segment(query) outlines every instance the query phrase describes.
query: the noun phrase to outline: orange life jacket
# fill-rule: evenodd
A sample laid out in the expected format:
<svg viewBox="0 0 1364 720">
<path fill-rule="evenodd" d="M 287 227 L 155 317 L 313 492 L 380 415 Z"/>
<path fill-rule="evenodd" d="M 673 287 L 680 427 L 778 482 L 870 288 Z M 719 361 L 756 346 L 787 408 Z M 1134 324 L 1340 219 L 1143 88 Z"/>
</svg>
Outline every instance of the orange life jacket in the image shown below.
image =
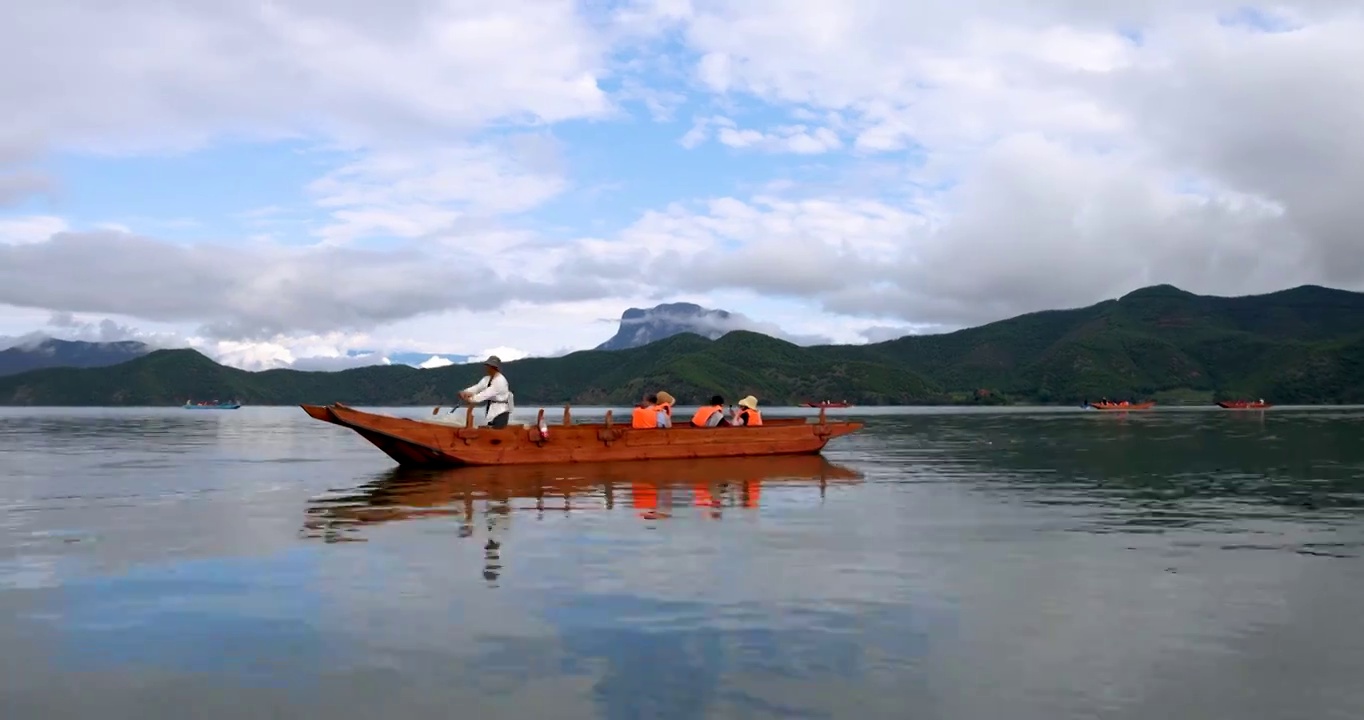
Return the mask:
<svg viewBox="0 0 1364 720">
<path fill-rule="evenodd" d="M 648 407 L 634 407 L 632 414 L 632 428 L 657 428 L 657 406 L 650 406 Z"/>
<path fill-rule="evenodd" d="M 672 403 L 661 403 L 654 407 L 656 410 L 664 412 L 669 420 L 673 419 L 672 418 Z"/>
<path fill-rule="evenodd" d="M 762 421 L 761 414 L 755 409 L 744 408 L 740 413 L 740 417 L 746 420 L 745 424 L 748 426 L 762 426 Z"/>
<path fill-rule="evenodd" d="M 713 413 L 718 412 L 723 413 L 723 406 L 718 405 L 702 406 L 695 414 L 692 419 L 692 424 L 698 427 L 707 427 L 706 423 Z"/>
</svg>

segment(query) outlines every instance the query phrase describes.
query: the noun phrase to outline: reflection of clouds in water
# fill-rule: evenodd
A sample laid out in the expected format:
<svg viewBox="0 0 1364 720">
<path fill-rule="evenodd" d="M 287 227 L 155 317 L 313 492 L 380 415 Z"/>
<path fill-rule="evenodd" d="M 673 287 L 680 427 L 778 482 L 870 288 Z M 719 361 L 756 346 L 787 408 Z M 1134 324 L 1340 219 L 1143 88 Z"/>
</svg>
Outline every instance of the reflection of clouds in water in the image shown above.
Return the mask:
<svg viewBox="0 0 1364 720">
<path fill-rule="evenodd" d="M 561 672 L 597 677 L 592 694 L 606 718 L 653 717 L 687 718 L 704 717 L 723 709 L 771 712 L 783 717 L 826 717 L 854 694 L 901 679 L 908 665 L 928 653 L 931 621 L 907 606 L 866 605 L 827 610 L 789 606 L 783 609 L 756 602 L 723 608 L 707 602 L 647 598 L 624 595 L 576 595 L 542 610 L 560 634 L 564 656 L 558 663 Z M 489 668 L 508 676 L 548 671 L 544 658 L 517 642 L 504 642 L 486 658 Z M 726 628 L 715 622 L 717 615 L 727 616 L 734 623 Z M 807 691 L 792 699 L 791 691 L 802 686 Z M 763 684 L 768 692 L 752 692 Z M 761 677 L 765 682 L 748 685 Z"/>
<path fill-rule="evenodd" d="M 56 587 L 60 585 L 60 576 L 57 568 L 62 559 L 55 556 L 26 555 L 12 560 L 0 561 L 0 590 L 31 590 Z"/>
<path fill-rule="evenodd" d="M 938 582 L 951 590 L 961 624 L 954 641 L 921 666 L 941 699 L 942 717 L 1056 718 L 1088 713 L 1137 718 L 1169 715 L 1173 707 L 1190 717 L 1323 717 L 1309 709 L 1341 706 L 1334 700 L 1309 697 L 1320 676 L 1281 669 L 1296 664 L 1272 637 L 1290 627 L 1312 638 L 1319 649 L 1338 659 L 1364 656 L 1358 639 L 1341 642 L 1331 628 L 1355 625 L 1355 603 L 1339 582 L 1323 582 L 1330 573 L 1349 572 L 1341 564 L 1279 551 L 1228 552 L 1198 531 L 1099 535 L 1071 532 L 1072 522 L 1055 522 L 1053 509 L 1000 502 L 993 508 L 968 486 L 936 485 L 908 488 L 898 506 L 928 506 L 945 518 L 975 517 L 969 528 L 925 524 L 904 535 L 904 546 L 939 550 Z M 1261 692 L 1297 698 L 1302 714 L 1257 714 L 1248 698 Z M 1201 668 L 1211 677 L 1202 687 L 1210 694 L 1191 704 L 1194 688 L 1178 668 Z M 1288 594 L 1318 599 L 1310 614 L 1288 605 Z M 1259 672 L 1244 675 L 1231 656 L 1263 666 Z M 1185 707 L 1207 708 L 1207 714 L 1182 712 Z M 1238 683 L 1255 684 L 1255 693 L 1236 687 Z M 1243 706 L 1244 715 L 1225 711 L 1230 706 Z M 1019 698 L 1029 698 L 1026 711 L 1019 708 Z"/>
<path fill-rule="evenodd" d="M 371 659 L 413 651 L 436 653 L 451 656 L 476 656 L 481 636 L 487 633 L 530 638 L 544 637 L 550 629 L 529 614 L 535 598 L 528 593 L 489 588 L 482 576 L 485 559 L 484 538 L 457 538 L 457 522 L 448 519 L 408 524 L 415 534 L 395 533 L 396 525 L 375 528 L 370 542 L 328 546 L 317 553 L 316 588 L 326 599 L 315 613 L 328 631 L 359 645 Z"/>
<path fill-rule="evenodd" d="M 763 599 L 719 600 L 711 567 L 667 569 L 689 587 L 688 598 L 596 594 L 582 590 L 572 578 L 611 572 L 618 546 L 607 555 L 581 554 L 596 545 L 590 538 L 574 547 L 546 548 L 543 543 L 563 538 L 563 526 L 536 533 L 552 522 L 515 523 L 504 536 L 509 547 L 522 546 L 522 554 L 511 556 L 509 581 L 494 593 L 480 587 L 467 569 L 481 560 L 482 541 L 453 538 L 454 521 L 409 521 L 371 529 L 370 544 L 341 546 L 324 559 L 321 577 L 349 583 L 348 589 L 326 603 L 326 622 L 361 645 L 369 663 L 381 665 L 431 653 L 430 663 L 455 660 L 465 666 L 460 681 L 480 693 L 505 693 L 514 705 L 528 704 L 522 694 L 536 686 L 575 678 L 588 685 L 603 717 L 632 717 L 653 707 L 668 717 L 693 717 L 717 705 L 762 708 L 791 717 L 811 716 L 800 709 L 838 702 L 814 693 L 785 709 L 782 698 L 814 678 L 823 690 L 840 689 L 845 700 L 866 683 L 889 683 L 908 662 L 927 653 L 930 627 L 941 626 L 941 611 L 916 611 L 903 605 L 851 605 L 791 599 L 779 605 Z M 382 579 L 355 585 L 373 569 L 384 569 Z M 772 689 L 760 695 L 740 688 L 752 683 Z M 636 584 L 652 585 L 650 573 L 637 575 Z M 412 534 L 426 536 L 429 543 L 417 544 Z"/>
<path fill-rule="evenodd" d="M 1165 652 L 1143 690 L 1123 711 L 1111 714 L 1117 720 L 1137 720 L 1162 714 L 1162 708 L 1181 707 L 1186 717 L 1297 718 L 1358 718 L 1364 716 L 1364 687 L 1358 680 L 1359 663 L 1347 660 L 1364 656 L 1364 634 L 1358 630 L 1358 566 L 1334 560 L 1282 556 L 1277 573 L 1255 582 L 1261 563 L 1245 558 L 1239 573 L 1222 573 L 1225 581 L 1207 590 L 1221 601 L 1217 608 L 1207 608 L 1221 617 L 1221 633 L 1200 627 L 1190 633 L 1204 652 Z M 1329 632 L 1302 632 L 1303 617 L 1316 618 Z"/>
<path fill-rule="evenodd" d="M 983 461 L 938 448 L 918 455 L 918 468 L 868 468 L 868 484 L 830 500 L 807 525 L 798 512 L 763 525 L 760 543 L 725 520 L 703 535 L 660 523 L 660 531 L 673 530 L 648 552 L 616 557 L 609 573 L 581 577 L 585 589 L 644 592 L 662 599 L 704 595 L 718 603 L 751 582 L 769 591 L 763 598 L 809 597 L 812 587 L 846 603 L 858 591 L 896 598 L 909 585 L 928 597 L 951 598 L 963 625 L 953 643 L 941 642 L 921 664 L 941 711 L 931 717 L 1054 717 L 1106 708 L 1118 717 L 1150 717 L 1175 707 L 1205 708 L 1209 717 L 1234 706 L 1242 717 L 1328 716 L 1332 708 L 1364 708 L 1364 699 L 1339 693 L 1352 684 L 1322 658 L 1364 657 L 1364 636 L 1352 632 L 1356 579 L 1343 583 L 1337 574 L 1351 569 L 1291 554 L 1304 540 L 1331 537 L 1352 548 L 1362 533 L 1340 525 L 1337 515 L 1315 512 L 1322 525 L 1284 518 L 1282 510 L 1257 517 L 1233 514 L 1220 532 L 1168 523 L 1140 534 L 1096 535 L 1075 529 L 1115 519 L 1096 515 L 1095 504 L 1130 503 L 1131 497 L 1096 494 L 1092 482 L 1077 488 L 1065 477 L 1030 476 L 1027 488 L 1018 488 Z M 1271 672 L 1285 644 L 1300 646 L 1303 656 L 1286 662 L 1321 673 Z M 881 580 L 848 593 L 841 574 L 860 564 Z M 1207 676 L 1204 696 L 1181 674 L 1192 668 Z M 1246 531 L 1266 537 L 1261 545 L 1244 545 Z M 1271 714 L 1256 714 L 1257 699 L 1277 694 L 1278 700 L 1259 704 Z M 1088 505 L 1065 500 L 1088 488 Z M 1293 715 L 1292 706 L 1322 711 Z M 1315 692 L 1324 687 L 1338 689 L 1334 696 Z M 707 621 L 720 625 L 719 608 Z M 739 572 L 713 570 L 722 563 Z M 1227 654 L 1242 656 L 1227 666 Z"/>
<path fill-rule="evenodd" d="M 894 681 L 910 662 L 925 657 L 932 628 L 949 629 L 949 611 L 930 602 L 916 608 L 901 604 L 906 593 L 902 574 L 887 568 L 882 552 L 870 559 L 879 572 L 860 572 L 833 558 L 867 540 L 854 532 L 846 542 L 820 548 L 799 538 L 817 522 L 814 508 L 794 508 L 788 519 L 797 524 L 783 532 L 781 522 L 737 513 L 717 522 L 688 517 L 657 525 L 652 531 L 625 506 L 616 512 L 520 513 L 500 520 L 495 532 L 506 568 L 496 592 L 483 588 L 474 569 L 482 567 L 488 534 L 482 516 L 473 523 L 473 537 L 457 537 L 464 518 L 441 516 L 365 526 L 366 544 L 341 544 L 325 556 L 322 576 L 363 577 L 381 568 L 383 593 L 348 591 L 349 602 L 330 605 L 330 624 L 365 629 L 358 641 L 384 640 L 365 652 L 382 660 L 385 647 L 455 656 L 468 663 L 479 692 L 521 693 L 523 687 L 564 675 L 587 680 L 605 717 L 630 717 L 651 707 L 662 708 L 666 717 L 696 717 L 719 706 L 776 711 L 836 707 L 861 688 Z M 753 534 L 760 521 L 769 526 L 759 542 Z M 794 562 L 807 572 L 791 572 Z"/>
<path fill-rule="evenodd" d="M 502 582 L 511 603 L 537 602 L 536 613 L 549 621 L 564 644 L 564 658 L 556 660 L 532 639 L 493 636 L 501 651 L 478 662 L 510 683 L 510 678 L 558 671 L 599 676 L 593 691 L 607 718 L 647 716 L 650 709 L 666 709 L 665 717 L 698 717 L 722 704 L 798 717 L 811 708 L 834 709 L 870 686 L 900 678 L 907 665 L 927 654 L 929 632 L 950 629 L 950 611 L 929 601 L 916 608 L 901 602 L 907 593 L 903 573 L 886 565 L 888 555 L 876 551 L 868 561 L 877 571 L 864 572 L 834 558 L 868 540 L 854 532 L 823 547 L 802 540 L 802 509 L 787 518 L 796 525 L 783 531 L 780 521 L 767 521 L 761 541 L 755 541 L 756 517 L 736 514 L 716 523 L 691 517 L 658 524 L 655 531 L 626 533 L 624 529 L 644 526 L 629 513 L 549 516 L 540 522 L 514 515 L 505 537 L 504 554 L 511 569 Z M 806 533 L 817 520 L 812 516 L 804 518 Z M 740 688 L 768 688 L 760 695 Z"/>
<path fill-rule="evenodd" d="M 53 598 L 48 619 L 61 639 L 60 664 L 75 671 L 109 670 L 133 665 L 192 673 L 206 672 L 244 674 L 259 682 L 294 674 L 295 662 L 314 666 L 327 655 L 325 635 L 308 620 L 321 605 L 323 595 L 308 579 L 314 574 L 315 552 L 295 551 L 264 560 L 202 560 L 136 568 L 120 576 L 95 576 L 66 582 Z"/>
<path fill-rule="evenodd" d="M 1307 539 L 1364 540 L 1364 528 L 1343 526 L 1338 515 L 1284 504 L 1291 478 L 1239 486 L 1260 512 L 1252 517 L 1230 499 L 1219 523 L 1120 526 L 1114 508 L 1145 511 L 1145 488 L 1128 475 L 1094 473 L 1143 465 L 1152 477 L 1171 462 L 1168 443 L 1135 447 L 1153 456 L 1122 462 L 1071 453 L 1073 427 L 1053 424 L 1029 437 L 1012 418 L 877 420 L 895 432 L 852 437 L 827 454 L 867 472 L 864 485 L 831 486 L 821 502 L 815 485 L 764 483 L 760 509 L 727 506 L 715 521 L 682 489 L 672 519 L 641 520 L 619 484 L 614 511 L 592 496 L 562 513 L 548 497 L 543 516 L 523 497 L 490 534 L 482 500 L 472 524 L 455 515 L 361 524 L 355 534 L 368 542 L 295 546 L 309 498 L 333 487 L 353 487 L 387 466 L 365 445 L 339 430 L 334 464 L 285 463 L 291 443 L 233 444 L 234 459 L 186 444 L 179 468 L 157 468 L 137 446 L 118 458 L 72 452 L 96 469 L 13 486 L 0 483 L 0 499 L 43 508 L 0 516 L 0 543 L 16 552 L 0 572 L 0 628 L 0 694 L 24 709 L 16 717 L 90 716 L 111 708 L 124 716 L 152 717 L 167 707 L 194 708 L 195 717 L 515 717 L 732 717 L 948 718 L 1175 717 L 1364 717 L 1355 669 L 1364 654 L 1364 634 L 1357 632 L 1358 561 L 1293 554 Z M 1239 446 L 1200 460 L 1230 467 L 1261 450 Z M 484 581 L 489 537 L 500 543 L 497 588 Z M 1211 503 L 1220 486 L 1162 477 Z M 1104 416 L 1084 432 L 1117 437 L 1119 430 Z M 208 554 L 253 556 L 199 563 L 186 558 Z M 1352 457 L 1328 445 L 1326 455 L 1347 463 Z M 325 426 L 308 440 L 331 446 Z M 1085 472 L 1028 473 L 1045 466 Z M 55 574 L 67 587 L 41 589 Z M 250 696 L 223 689 L 251 683 Z"/>
<path fill-rule="evenodd" d="M 788 492 L 800 495 L 818 492 L 816 488 L 765 483 L 761 510 L 725 509 L 722 520 L 708 520 L 699 508 L 680 509 L 671 519 L 653 522 L 639 519 L 626 507 L 614 512 L 574 513 L 570 516 L 549 514 L 541 521 L 523 513 L 509 518 L 501 556 L 509 571 L 502 577 L 506 588 L 569 588 L 587 594 L 630 594 L 687 599 L 704 598 L 717 604 L 759 601 L 803 603 L 896 602 L 905 599 L 908 587 L 913 587 L 917 603 L 938 602 L 943 596 L 941 587 L 931 581 L 937 561 L 896 542 L 896 526 L 914 519 L 890 502 L 895 490 L 887 485 L 867 493 L 830 494 L 824 506 L 786 505 L 781 497 Z"/>
<path fill-rule="evenodd" d="M 0 546 L 21 547 L 26 554 L 51 554 L 80 559 L 86 571 L 118 572 L 142 562 L 159 562 L 173 557 L 276 553 L 292 544 L 298 528 L 292 510 L 303 498 L 299 497 L 300 479 L 317 478 L 326 451 L 339 440 L 324 433 L 308 449 L 312 456 L 291 456 L 309 438 L 287 428 L 309 420 L 304 414 L 265 413 L 263 419 L 237 411 L 217 413 L 166 409 L 99 409 L 0 411 L 0 508 Z M 348 460 L 345 450 L 335 457 Z"/>
</svg>

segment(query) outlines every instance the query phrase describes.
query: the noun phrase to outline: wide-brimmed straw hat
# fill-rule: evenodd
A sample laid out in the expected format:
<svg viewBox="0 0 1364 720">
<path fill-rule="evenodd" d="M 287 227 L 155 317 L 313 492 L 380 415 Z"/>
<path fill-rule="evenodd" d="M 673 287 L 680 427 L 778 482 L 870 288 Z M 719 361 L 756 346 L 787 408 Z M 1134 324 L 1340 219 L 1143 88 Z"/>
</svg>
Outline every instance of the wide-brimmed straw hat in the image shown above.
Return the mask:
<svg viewBox="0 0 1364 720">
<path fill-rule="evenodd" d="M 758 401 L 754 396 L 750 395 L 739 400 L 737 404 L 742 407 L 756 410 Z"/>
<path fill-rule="evenodd" d="M 675 404 L 676 400 L 674 397 L 665 391 L 659 391 L 656 396 L 658 404 Z"/>
</svg>

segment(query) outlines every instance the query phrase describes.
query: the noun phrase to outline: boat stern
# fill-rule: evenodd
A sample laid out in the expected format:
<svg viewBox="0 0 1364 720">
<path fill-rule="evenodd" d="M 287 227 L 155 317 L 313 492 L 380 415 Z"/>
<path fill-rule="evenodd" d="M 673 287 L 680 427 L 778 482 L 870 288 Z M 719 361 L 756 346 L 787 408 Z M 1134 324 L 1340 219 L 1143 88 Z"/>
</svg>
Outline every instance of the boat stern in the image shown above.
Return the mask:
<svg viewBox="0 0 1364 720">
<path fill-rule="evenodd" d="M 851 434 L 860 430 L 864 427 L 864 423 L 859 421 L 843 421 L 845 422 L 831 423 L 818 427 L 823 427 L 827 434 L 826 440 L 831 440 L 835 438 Z"/>
</svg>

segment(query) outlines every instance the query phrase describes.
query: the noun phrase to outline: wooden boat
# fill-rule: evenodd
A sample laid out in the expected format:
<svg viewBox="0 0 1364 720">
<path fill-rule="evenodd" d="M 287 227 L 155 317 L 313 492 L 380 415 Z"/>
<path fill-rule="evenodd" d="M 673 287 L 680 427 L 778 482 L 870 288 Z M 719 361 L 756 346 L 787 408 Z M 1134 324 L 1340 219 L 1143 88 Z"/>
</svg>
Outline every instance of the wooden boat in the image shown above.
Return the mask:
<svg viewBox="0 0 1364 720">
<path fill-rule="evenodd" d="M 1150 409 L 1156 405 L 1155 401 L 1150 401 L 1138 403 L 1116 402 L 1106 402 L 1090 403 L 1086 406 L 1095 410 L 1106 411 L 1122 411 L 1145 410 Z"/>
<path fill-rule="evenodd" d="M 806 402 L 801 404 L 802 407 L 813 408 L 849 408 L 853 406 L 852 404 L 846 401 L 839 402 L 823 401 L 824 402 L 816 403 Z"/>
<path fill-rule="evenodd" d="M 1239 400 L 1225 401 L 1219 401 L 1215 404 L 1224 409 L 1247 410 L 1253 410 L 1266 409 L 1273 406 L 1261 399 L 1256 401 Z"/>
<path fill-rule="evenodd" d="M 696 428 L 681 422 L 673 428 L 636 429 L 615 423 L 609 410 L 603 423 L 573 424 L 570 407 L 565 407 L 562 425 L 547 426 L 542 408 L 534 425 L 500 428 L 474 427 L 474 408 L 467 408 L 464 428 L 431 420 L 409 419 L 361 411 L 340 403 L 325 406 L 301 405 L 312 418 L 354 430 L 404 467 L 450 467 L 470 465 L 503 465 L 818 454 L 831 439 L 862 429 L 862 422 L 829 422 L 822 408 L 816 422 L 803 418 L 769 418 L 761 426 Z"/>
<path fill-rule="evenodd" d="M 648 463 L 588 463 L 490 466 L 431 469 L 395 468 L 378 481 L 343 495 L 311 499 L 304 527 L 312 531 L 335 531 L 340 526 L 364 525 L 432 517 L 457 517 L 472 523 L 476 503 L 485 507 L 500 505 L 507 511 L 555 511 L 632 509 L 647 518 L 667 516 L 670 508 L 686 506 L 757 508 L 764 486 L 815 486 L 822 496 L 829 485 L 858 483 L 864 476 L 858 471 L 829 462 L 822 455 L 790 455 L 786 456 L 661 460 Z"/>
<path fill-rule="evenodd" d="M 224 410 L 239 409 L 241 404 L 234 401 L 226 402 L 204 403 L 195 403 L 191 401 L 186 401 L 183 409 L 214 410 Z"/>
</svg>

